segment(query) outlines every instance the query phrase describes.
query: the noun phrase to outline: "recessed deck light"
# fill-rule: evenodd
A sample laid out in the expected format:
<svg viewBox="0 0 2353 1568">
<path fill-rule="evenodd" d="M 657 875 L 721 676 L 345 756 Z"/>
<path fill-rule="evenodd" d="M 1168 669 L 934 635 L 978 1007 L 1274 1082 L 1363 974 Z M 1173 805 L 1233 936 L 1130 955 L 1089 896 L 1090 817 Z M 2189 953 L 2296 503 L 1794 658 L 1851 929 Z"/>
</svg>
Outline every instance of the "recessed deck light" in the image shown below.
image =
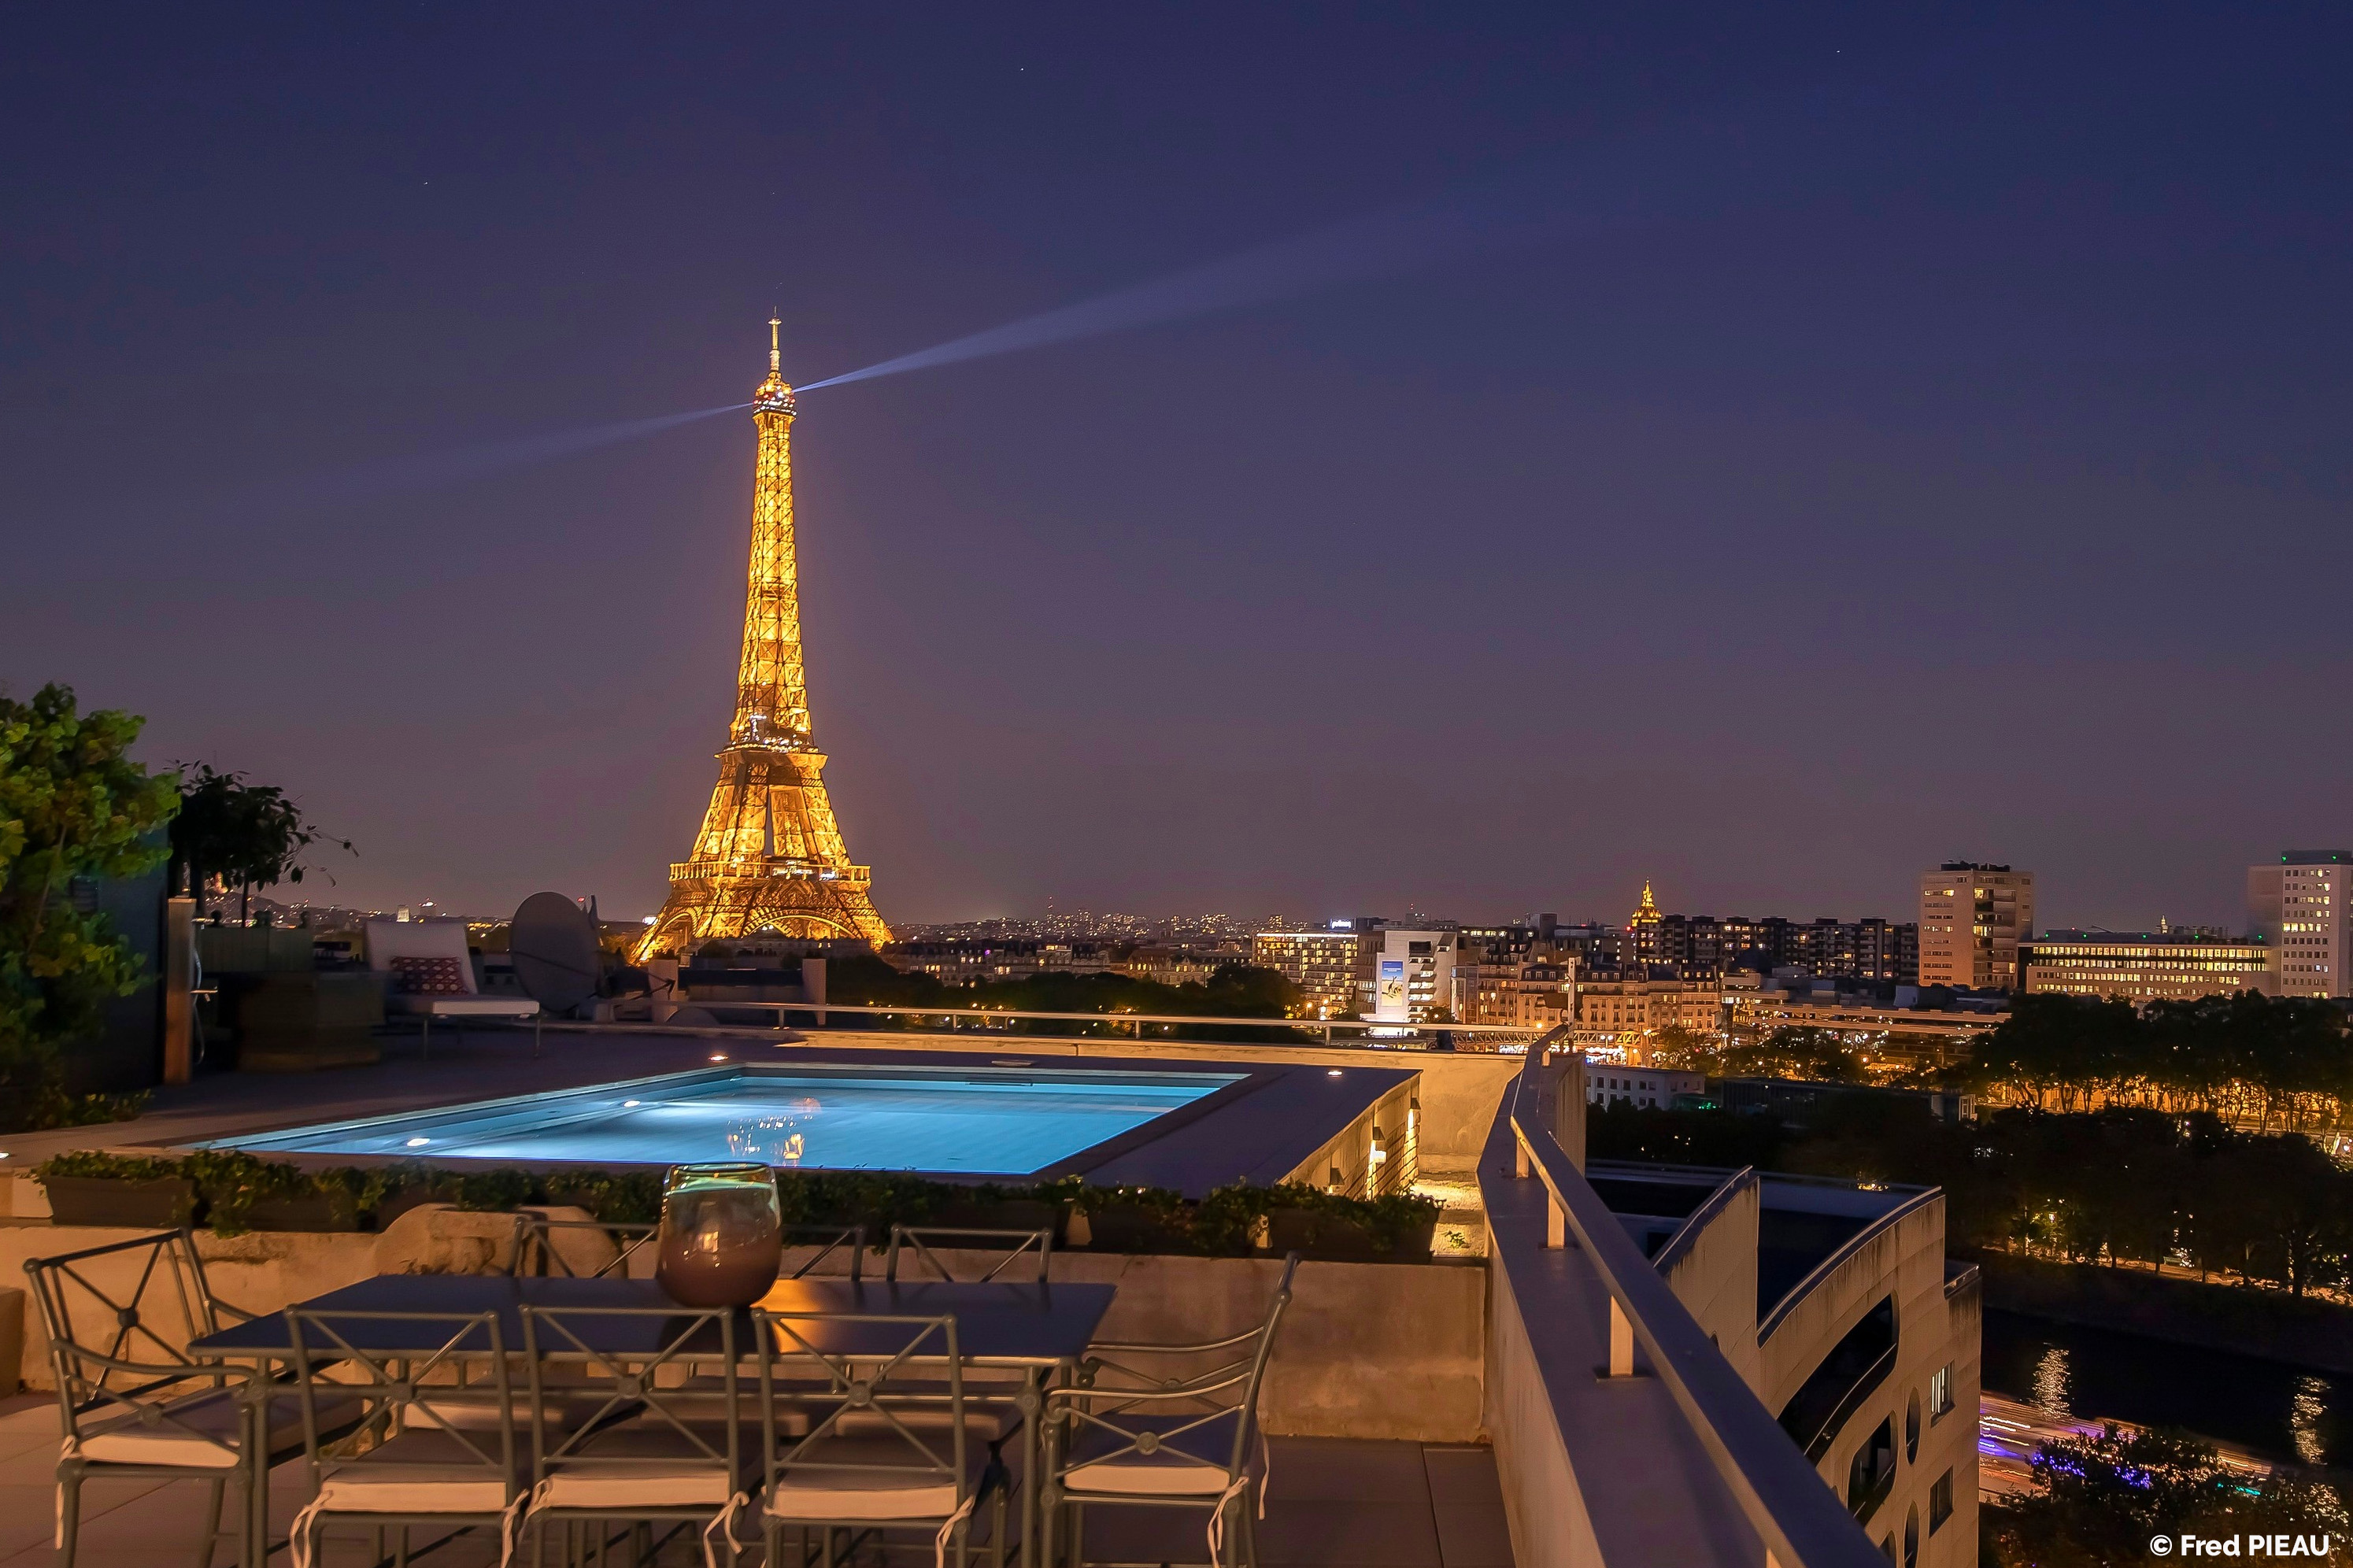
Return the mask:
<svg viewBox="0 0 2353 1568">
<path fill-rule="evenodd" d="M 724 1055 L 713 1054 L 708 1059 L 713 1063 L 723 1063 L 728 1059 Z"/>
<path fill-rule="evenodd" d="M 1327 1076 L 1335 1078 L 1338 1078 L 1343 1076 L 1343 1069 L 1335 1068 L 1327 1070 Z"/>
<path fill-rule="evenodd" d="M 425 1146 L 432 1141 L 427 1137 L 419 1136 L 407 1139 L 405 1146 L 412 1148 Z"/>
<path fill-rule="evenodd" d="M 642 1102 L 637 1100 L 628 1100 L 622 1102 L 624 1108 L 632 1108 L 638 1107 Z"/>
</svg>

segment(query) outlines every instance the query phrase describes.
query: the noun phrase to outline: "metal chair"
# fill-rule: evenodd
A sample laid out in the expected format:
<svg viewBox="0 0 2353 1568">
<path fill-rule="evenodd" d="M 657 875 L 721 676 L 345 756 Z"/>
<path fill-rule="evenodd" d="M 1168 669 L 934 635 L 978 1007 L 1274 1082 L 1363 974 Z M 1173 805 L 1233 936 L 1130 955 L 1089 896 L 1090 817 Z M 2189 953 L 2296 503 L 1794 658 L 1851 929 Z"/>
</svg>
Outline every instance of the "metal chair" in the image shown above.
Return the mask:
<svg viewBox="0 0 2353 1568">
<path fill-rule="evenodd" d="M 960 1564 L 969 1562 L 969 1521 L 984 1486 L 967 1436 L 961 1359 L 955 1318 L 857 1314 L 775 1313 L 755 1310 L 765 1480 L 761 1506 L 767 1563 L 783 1564 L 782 1534 L 790 1526 L 822 1531 L 821 1561 L 829 1568 L 836 1563 L 836 1531 L 864 1532 L 933 1526 L 935 1568 L 944 1568 L 951 1542 Z M 797 1407 L 809 1417 L 805 1435 L 794 1438 L 780 1424 L 779 1410 Z M 822 1347 L 859 1339 L 896 1348 L 849 1352 Z"/>
<path fill-rule="evenodd" d="M 885 1265 L 887 1280 L 900 1280 L 902 1254 L 912 1267 L 927 1264 L 941 1280 L 950 1282 L 1022 1281 L 1043 1283 L 1048 1279 L 1053 1240 L 1053 1229 L 1023 1230 L 894 1226 L 890 1235 Z M 934 1250 L 934 1247 L 960 1251 L 1001 1252 L 1002 1256 L 983 1274 L 960 1278 Z M 1029 1276 L 1029 1263 L 1034 1263 L 1034 1276 Z"/>
<path fill-rule="evenodd" d="M 409 1531 L 417 1525 L 450 1526 L 450 1537 L 475 1526 L 499 1530 L 501 1568 L 511 1560 L 517 1518 L 527 1499 L 522 1484 L 509 1360 L 496 1312 L 312 1311 L 291 1307 L 285 1311 L 314 1484 L 312 1499 L 296 1517 L 290 1534 L 295 1568 L 311 1568 L 324 1524 L 334 1519 L 363 1519 L 372 1531 L 378 1561 L 385 1530 L 398 1529 L 396 1561 L 406 1563 L 411 1556 Z M 374 1444 L 353 1458 L 333 1458 L 325 1451 L 324 1413 L 337 1401 L 357 1398 L 365 1409 L 361 1429 Z M 470 1363 L 486 1374 L 461 1386 L 457 1378 Z"/>
<path fill-rule="evenodd" d="M 529 1372 L 533 1485 L 523 1527 L 537 1525 L 533 1556 L 538 1560 L 550 1522 L 566 1525 L 566 1561 L 579 1560 L 578 1525 L 624 1521 L 631 1525 L 633 1561 L 649 1561 L 686 1527 L 701 1525 L 705 1563 L 715 1564 L 712 1536 L 723 1535 L 733 1561 L 733 1519 L 748 1502 L 759 1463 L 746 1443 L 747 1413 L 740 1398 L 735 1312 L 724 1309 L 691 1311 L 670 1308 L 557 1308 L 523 1305 L 521 1310 Z M 552 1405 L 591 1398 L 601 1394 L 602 1404 L 581 1419 L 559 1422 L 547 1418 Z M 609 1348 L 617 1338 L 643 1346 L 624 1352 Z M 674 1524 L 659 1541 L 652 1540 L 652 1525 Z M 549 1372 L 575 1374 L 552 1381 Z"/>
<path fill-rule="evenodd" d="M 1244 1563 L 1256 1568 L 1255 1521 L 1263 1515 L 1266 1451 L 1256 1409 L 1279 1324 L 1290 1301 L 1300 1255 L 1291 1253 L 1261 1324 L 1238 1334 L 1198 1343 L 1163 1344 L 1103 1342 L 1092 1346 L 1074 1386 L 1047 1391 L 1044 1432 L 1048 1448 L 1042 1563 L 1054 1563 L 1057 1513 L 1068 1504 L 1071 1568 L 1082 1568 L 1084 1509 L 1095 1505 L 1206 1509 L 1211 1568 L 1221 1568 L 1227 1514 L 1233 1512 Z"/>
<path fill-rule="evenodd" d="M 268 1468 L 302 1451 L 301 1422 L 252 1369 L 190 1361 L 185 1349 L 189 1340 L 251 1317 L 212 1295 L 191 1231 L 185 1227 L 26 1262 L 25 1268 L 47 1333 L 65 1439 L 56 1473 L 58 1496 L 57 1542 L 63 1568 L 71 1568 L 78 1552 L 81 1486 L 98 1479 L 196 1479 L 207 1482 L 210 1497 L 197 1568 L 207 1568 L 222 1538 L 240 1541 L 240 1560 L 252 1568 L 266 1555 Z M 222 1504 L 232 1483 L 239 1492 L 238 1528 L 221 1529 Z M 349 1432 L 355 1412 L 348 1404 L 326 1427 Z"/>
</svg>

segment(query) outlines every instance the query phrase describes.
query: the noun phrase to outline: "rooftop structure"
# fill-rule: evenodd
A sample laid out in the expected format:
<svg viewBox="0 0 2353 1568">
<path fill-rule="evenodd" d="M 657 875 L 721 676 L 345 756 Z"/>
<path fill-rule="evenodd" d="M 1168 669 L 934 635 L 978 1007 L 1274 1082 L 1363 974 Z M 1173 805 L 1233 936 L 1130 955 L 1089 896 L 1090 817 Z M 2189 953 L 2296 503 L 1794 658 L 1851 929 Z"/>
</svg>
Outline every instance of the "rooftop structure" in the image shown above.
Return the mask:
<svg viewBox="0 0 2353 1568">
<path fill-rule="evenodd" d="M 1134 1042 L 1038 1041 L 945 1037 L 925 1043 L 1009 1089 L 1102 1069 L 1232 1079 L 1095 1147 L 1085 1179 L 1182 1188 L 1294 1173 L 1298 1159 L 1365 1162 L 1331 1174 L 1339 1191 L 1379 1192 L 1414 1163 L 1453 1173 L 1479 1194 L 1486 1256 L 1366 1263 L 1315 1251 L 1314 1212 L 1278 1209 L 1229 1256 L 1152 1246 L 1147 1225 L 1106 1207 L 1039 1253 L 1037 1282 L 974 1306 L 976 1344 L 997 1321 L 1092 1301 L 1102 1318 L 1084 1343 L 1192 1342 L 1248 1331 L 1278 1287 L 1293 1292 L 1254 1410 L 1272 1459 L 1263 1521 L 1229 1525 L 1227 1563 L 1451 1565 L 1668 1563 L 1703 1568 L 1868 1568 L 1887 1560 L 1952 1568 L 1975 1561 L 1977 1305 L 1974 1271 L 1945 1265 L 1942 1194 L 1834 1181 L 1584 1162 L 1587 1065 L 1579 1057 L 1175 1042 L 1145 1055 Z M 486 1137 L 484 1095 L 591 1099 L 629 1067 L 719 1084 L 745 1075 L 712 1055 L 904 1074 L 909 1037 L 832 1031 L 823 1050 L 778 1055 L 773 1030 L 580 1028 L 543 1062 L 479 1036 L 429 1063 L 411 1059 L 336 1076 L 351 1116 L 402 1118 L 401 1142 L 452 1114 Z M 589 1282 L 519 1273 L 516 1217 L 427 1206 L 406 1210 L 378 1234 L 280 1232 L 269 1239 L 197 1237 L 215 1291 L 276 1333 L 286 1308 L 339 1289 L 419 1302 L 520 1299 Z M 318 1085 L 231 1077 L 169 1091 L 141 1123 L 49 1133 L 11 1148 L 29 1161 L 56 1147 L 183 1146 L 321 1118 Z M 171 1485 L 117 1513 L 86 1501 L 80 1568 L 142 1563 L 195 1543 L 204 1525 L 204 1487 Z M 1087 1503 L 1085 1561 L 1199 1561 L 1200 1520 L 1160 1524 Z M 1019 1505 L 976 1527 L 1028 1563 L 1066 1494 L 1029 1489 L 1039 1451 L 1024 1437 L 1005 1447 Z M 44 1224 L 23 1205 L 35 1183 L 0 1178 L 14 1224 L 0 1227 L 0 1275 L 105 1236 Z M 40 1490 L 57 1459 L 55 1405 L 7 1411 L 0 1480 Z M 269 1477 L 278 1529 L 306 1495 L 299 1459 Z M 612 1279 L 614 1298 L 653 1300 L 650 1247 Z M 470 1568 L 497 1560 L 493 1530 L 441 1554 Z M 26 1372 L 37 1387 L 52 1382 L 45 1331 L 35 1326 Z M 778 1282 L 796 1301 L 844 1300 L 842 1285 Z M 1294 1231 L 1306 1256 L 1293 1279 L 1282 1258 Z M 1166 1163 L 1174 1153 L 1200 1170 L 1198 1184 Z"/>
</svg>

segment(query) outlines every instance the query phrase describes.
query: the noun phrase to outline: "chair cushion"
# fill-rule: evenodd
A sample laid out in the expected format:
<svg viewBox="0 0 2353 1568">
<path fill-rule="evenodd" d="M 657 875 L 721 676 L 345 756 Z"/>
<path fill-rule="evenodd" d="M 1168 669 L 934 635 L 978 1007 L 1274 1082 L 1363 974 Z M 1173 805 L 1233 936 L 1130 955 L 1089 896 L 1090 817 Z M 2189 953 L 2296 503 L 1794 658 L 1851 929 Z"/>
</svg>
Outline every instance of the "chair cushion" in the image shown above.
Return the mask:
<svg viewBox="0 0 2353 1568">
<path fill-rule="evenodd" d="M 1236 1415 L 1231 1413 L 1187 1429 L 1191 1416 L 1119 1420 L 1117 1433 L 1090 1423 L 1082 1426 L 1064 1467 L 1063 1484 L 1071 1492 L 1214 1497 L 1227 1489 Z M 1146 1433 L 1153 1453 L 1140 1452 L 1133 1444 Z"/>
<path fill-rule="evenodd" d="M 921 1466 L 920 1456 L 902 1438 L 828 1438 L 807 1448 L 802 1462 L 784 1468 L 763 1503 L 768 1515 L 781 1521 L 946 1520 L 960 1506 L 959 1487 L 954 1479 Z M 842 1468 L 839 1466 L 864 1466 L 871 1468 Z"/>
<path fill-rule="evenodd" d="M 240 1406 L 234 1394 L 216 1389 L 156 1405 L 162 1418 L 151 1426 L 132 1411 L 107 1417 L 86 1428 L 79 1448 L 84 1458 L 105 1463 L 174 1466 L 211 1469 L 231 1469 L 238 1464 L 241 1443 Z M 303 1430 L 299 1403 L 281 1396 L 269 1403 L 269 1448 L 273 1454 L 302 1441 Z M 343 1432 L 364 1416 L 365 1408 L 359 1399 L 322 1399 L 317 1414 L 322 1434 Z"/>
<path fill-rule="evenodd" d="M 406 995 L 466 995 L 473 993 L 466 961 L 455 957 L 396 954 L 386 963 L 394 991 Z"/>
<path fill-rule="evenodd" d="M 577 1456 L 549 1459 L 546 1474 L 533 1492 L 533 1509 L 593 1510 L 601 1508 L 722 1506 L 744 1486 L 744 1477 L 731 1474 L 724 1459 L 724 1429 L 707 1435 L 703 1440 L 723 1456 L 714 1460 L 675 1429 L 632 1424 L 591 1436 Z M 740 1460 L 746 1475 L 758 1461 L 759 1439 L 754 1429 L 739 1439 Z"/>
<path fill-rule="evenodd" d="M 494 1513 L 506 1509 L 518 1489 L 512 1479 L 479 1462 L 459 1440 L 443 1432 L 411 1430 L 356 1458 L 341 1464 L 322 1479 L 317 1501 L 322 1512 L 392 1513 Z"/>
</svg>

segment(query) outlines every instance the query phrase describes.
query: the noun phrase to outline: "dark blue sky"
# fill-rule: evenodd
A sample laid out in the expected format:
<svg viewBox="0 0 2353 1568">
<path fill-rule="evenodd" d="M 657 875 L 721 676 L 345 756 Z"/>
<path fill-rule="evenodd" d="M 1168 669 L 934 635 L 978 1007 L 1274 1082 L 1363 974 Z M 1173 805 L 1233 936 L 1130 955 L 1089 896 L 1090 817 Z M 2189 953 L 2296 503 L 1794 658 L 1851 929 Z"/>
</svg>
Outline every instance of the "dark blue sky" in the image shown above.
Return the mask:
<svg viewBox="0 0 2353 1568">
<path fill-rule="evenodd" d="M 2348 712 L 2348 43 L 2344 9 L 1727 7 L 143 7 L 20 14 L 0 64 L 0 680 L 20 694 L 47 679 L 150 716 L 150 760 L 204 758 L 283 784 L 359 849 L 340 894 L 501 910 L 544 886 L 649 912 L 703 805 L 733 689 L 753 438 L 740 414 L 436 489 L 384 483 L 416 455 L 740 401 L 763 372 L 766 314 L 783 310 L 788 377 L 806 383 L 1182 269 L 1342 227 L 1242 268 L 1271 298 L 1072 342 L 811 393 L 795 433 L 809 669 L 837 806 L 885 917 L 904 921 L 1058 908 L 1620 915 L 1647 875 L 1670 908 L 1799 915 L 1905 911 L 1919 868 L 1956 854 L 2036 869 L 2044 923 L 2239 920 L 2243 866 L 2280 848 L 2353 841 Z"/>
</svg>

